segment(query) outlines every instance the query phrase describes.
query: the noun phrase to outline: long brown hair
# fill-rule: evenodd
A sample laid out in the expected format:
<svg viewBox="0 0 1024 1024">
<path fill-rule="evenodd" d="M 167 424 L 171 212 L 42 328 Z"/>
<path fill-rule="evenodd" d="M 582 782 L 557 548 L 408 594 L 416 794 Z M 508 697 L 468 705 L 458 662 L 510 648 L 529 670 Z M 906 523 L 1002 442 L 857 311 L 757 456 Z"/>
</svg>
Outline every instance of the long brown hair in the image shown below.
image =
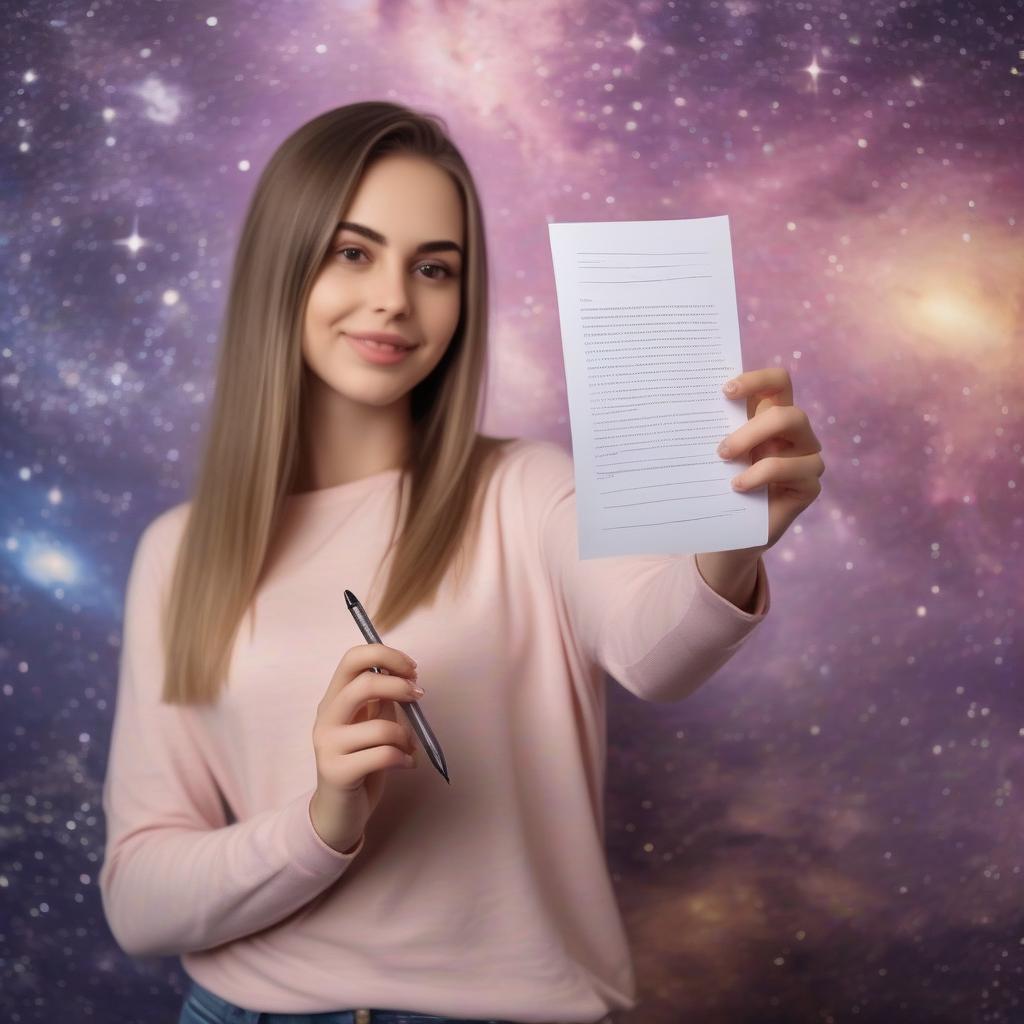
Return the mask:
<svg viewBox="0 0 1024 1024">
<path fill-rule="evenodd" d="M 164 616 L 164 703 L 214 703 L 227 678 L 235 636 L 258 589 L 290 493 L 297 481 L 308 439 L 301 414 L 306 386 L 301 345 L 304 309 L 337 227 L 368 165 L 378 156 L 399 151 L 427 157 L 450 174 L 462 197 L 467 233 L 460 320 L 444 357 L 410 395 L 413 432 L 402 472 L 388 552 L 394 555 L 379 606 L 369 597 L 363 602 L 380 632 L 393 626 L 421 603 L 431 603 L 451 561 L 463 558 L 484 481 L 506 439 L 488 438 L 476 432 L 487 367 L 488 271 L 482 210 L 472 176 L 441 118 L 389 102 L 365 101 L 329 110 L 296 129 L 275 151 L 259 179 L 241 228 L 221 333 L 215 392 L 189 513 L 177 554 Z"/>
</svg>

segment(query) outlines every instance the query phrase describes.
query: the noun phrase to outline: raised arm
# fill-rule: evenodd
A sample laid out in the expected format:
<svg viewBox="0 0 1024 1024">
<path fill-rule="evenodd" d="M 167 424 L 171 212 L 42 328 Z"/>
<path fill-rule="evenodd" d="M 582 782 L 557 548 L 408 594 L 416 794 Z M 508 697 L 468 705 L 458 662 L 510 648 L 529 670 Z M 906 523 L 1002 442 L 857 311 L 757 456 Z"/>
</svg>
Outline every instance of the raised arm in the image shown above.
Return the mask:
<svg viewBox="0 0 1024 1024">
<path fill-rule="evenodd" d="M 575 485 L 572 455 L 553 442 L 534 443 L 519 470 L 525 474 L 523 484 L 530 494 L 545 493 L 540 510 L 539 550 L 555 594 L 583 647 L 604 670 L 639 698 L 658 703 L 682 700 L 709 678 L 735 653 L 769 612 L 770 596 L 763 560 L 759 562 L 751 612 L 742 610 L 711 588 L 698 571 L 695 555 L 637 555 L 581 560 L 578 553 Z"/>
</svg>

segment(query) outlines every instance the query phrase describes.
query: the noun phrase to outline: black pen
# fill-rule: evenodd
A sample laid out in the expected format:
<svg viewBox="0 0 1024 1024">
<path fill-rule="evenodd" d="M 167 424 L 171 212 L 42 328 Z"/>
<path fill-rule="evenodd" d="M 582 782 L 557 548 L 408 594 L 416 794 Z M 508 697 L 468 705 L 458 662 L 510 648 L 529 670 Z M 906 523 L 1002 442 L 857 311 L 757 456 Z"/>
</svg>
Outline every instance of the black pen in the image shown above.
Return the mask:
<svg viewBox="0 0 1024 1024">
<path fill-rule="evenodd" d="M 443 753 L 437 740 L 429 726 L 417 701 L 398 701 L 407 715 L 425 751 L 433 764 L 450 785 L 450 781 Z M 368 616 L 360 602 L 350 590 L 344 590 L 346 604 L 367 643 L 382 643 Z M 382 670 L 374 665 L 371 670 L 379 674 Z"/>
</svg>

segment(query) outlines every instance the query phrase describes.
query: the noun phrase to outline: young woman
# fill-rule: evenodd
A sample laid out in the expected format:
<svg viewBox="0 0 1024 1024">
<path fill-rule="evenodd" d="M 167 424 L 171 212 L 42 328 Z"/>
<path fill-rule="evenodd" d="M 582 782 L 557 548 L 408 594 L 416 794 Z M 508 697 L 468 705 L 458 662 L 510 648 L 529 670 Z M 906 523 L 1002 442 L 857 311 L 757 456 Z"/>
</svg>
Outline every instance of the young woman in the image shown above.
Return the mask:
<svg viewBox="0 0 1024 1024">
<path fill-rule="evenodd" d="M 234 264 L 208 433 L 192 500 L 162 513 L 142 531 L 128 580 L 118 696 L 104 795 L 108 842 L 99 885 L 115 940 L 131 955 L 179 954 L 192 984 L 180 1021 L 227 1021 L 441 1021 L 596 1022 L 636 1003 L 633 970 L 602 847 L 606 672 L 643 700 L 678 701 L 716 671 L 766 616 L 769 596 L 763 561 L 752 564 L 742 608 L 706 583 L 693 555 L 578 560 L 572 458 L 554 442 L 485 437 L 476 430 L 486 362 L 488 280 L 483 218 L 472 176 L 440 120 L 388 102 L 362 102 L 326 112 L 300 128 L 278 148 L 261 176 L 245 218 Z M 411 700 L 418 670 L 424 712 L 445 752 L 451 786 L 430 766 L 398 705 Z M 346 588 L 360 598 L 384 642 L 366 645 L 344 603 Z"/>
</svg>

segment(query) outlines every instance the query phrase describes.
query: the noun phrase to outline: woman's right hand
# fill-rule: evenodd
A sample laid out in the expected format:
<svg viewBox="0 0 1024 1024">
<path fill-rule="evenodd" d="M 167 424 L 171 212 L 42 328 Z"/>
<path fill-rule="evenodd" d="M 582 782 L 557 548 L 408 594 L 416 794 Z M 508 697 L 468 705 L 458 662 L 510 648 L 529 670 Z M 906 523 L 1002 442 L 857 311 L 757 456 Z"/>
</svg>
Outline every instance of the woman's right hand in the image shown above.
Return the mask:
<svg viewBox="0 0 1024 1024">
<path fill-rule="evenodd" d="M 359 844 L 367 821 L 380 801 L 386 772 L 415 766 L 415 735 L 409 726 L 396 721 L 397 701 L 415 701 L 420 696 L 412 692 L 416 674 L 414 663 L 406 654 L 382 644 L 361 644 L 346 650 L 318 707 L 313 732 L 317 771 L 317 787 L 309 806 L 310 820 L 321 839 L 335 850 L 348 854 Z M 373 665 L 386 670 L 388 674 L 371 672 Z"/>
</svg>

